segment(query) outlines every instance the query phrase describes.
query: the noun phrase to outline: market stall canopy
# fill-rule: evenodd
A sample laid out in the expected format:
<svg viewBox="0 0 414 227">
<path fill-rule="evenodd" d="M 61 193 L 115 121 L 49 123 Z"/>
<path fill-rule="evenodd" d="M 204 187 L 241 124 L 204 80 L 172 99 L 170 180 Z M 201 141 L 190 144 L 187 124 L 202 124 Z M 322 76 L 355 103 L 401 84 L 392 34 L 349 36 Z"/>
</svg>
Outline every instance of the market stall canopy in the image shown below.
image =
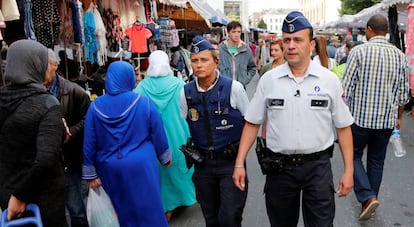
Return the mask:
<svg viewBox="0 0 414 227">
<path fill-rule="evenodd" d="M 346 27 L 355 28 L 363 27 L 366 25 L 362 23 L 358 23 L 358 22 L 353 15 L 349 15 L 345 14 L 337 20 L 335 21 L 330 22 L 325 25 L 325 28 L 348 28 Z"/>
<path fill-rule="evenodd" d="M 366 24 L 370 17 L 376 14 L 381 14 L 388 17 L 388 10 L 391 6 L 395 5 L 397 7 L 398 17 L 398 25 L 404 29 L 407 21 L 407 16 L 406 7 L 408 3 L 413 0 L 385 0 L 372 6 L 364 9 L 357 13 L 353 15 L 344 15 L 336 21 L 330 22 L 326 24 L 325 28 L 348 28 L 346 27 L 353 28 L 365 28 Z"/>
<path fill-rule="evenodd" d="M 159 3 L 170 6 L 182 7 L 186 7 L 187 1 L 188 0 L 158 0 L 159 2 Z"/>
<path fill-rule="evenodd" d="M 209 16 L 209 20 L 213 27 L 216 27 L 226 25 L 228 24 L 228 20 L 226 16 L 221 15 L 218 10 L 214 10 L 207 2 L 203 2 L 205 3 L 202 3 L 202 6 L 205 11 L 208 12 Z"/>
<path fill-rule="evenodd" d="M 390 6 L 395 5 L 397 6 L 398 17 L 398 21 L 397 19 L 399 25 L 404 26 L 406 25 L 407 19 L 406 5 L 397 4 L 394 2 L 403 2 L 394 0 L 393 2 L 395 3 L 391 4 L 392 0 L 387 0 L 380 3 L 378 3 L 372 6 L 362 10 L 356 14 L 354 15 L 355 21 L 362 21 L 366 23 L 370 17 L 376 14 L 381 14 L 387 17 L 388 17 L 388 10 Z"/>
<path fill-rule="evenodd" d="M 383 0 L 381 3 L 386 6 L 389 7 L 393 5 L 406 4 L 413 3 L 413 0 Z"/>
<path fill-rule="evenodd" d="M 207 3 L 202 3 L 196 0 L 159 0 L 159 4 L 157 4 L 157 16 L 167 16 L 171 19 L 174 20 L 177 28 L 190 28 L 204 30 L 209 30 L 212 26 L 223 25 L 227 22 L 227 18 L 222 17 Z"/>
</svg>

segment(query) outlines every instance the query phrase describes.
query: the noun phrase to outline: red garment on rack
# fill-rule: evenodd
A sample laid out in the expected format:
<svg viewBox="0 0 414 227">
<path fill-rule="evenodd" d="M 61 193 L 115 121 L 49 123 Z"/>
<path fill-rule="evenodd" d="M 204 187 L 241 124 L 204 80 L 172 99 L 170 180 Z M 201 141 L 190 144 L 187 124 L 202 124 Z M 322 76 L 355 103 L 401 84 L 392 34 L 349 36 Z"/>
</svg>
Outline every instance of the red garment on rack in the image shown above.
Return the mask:
<svg viewBox="0 0 414 227">
<path fill-rule="evenodd" d="M 152 34 L 150 30 L 146 28 L 143 24 L 137 25 L 139 24 L 134 24 L 133 26 L 126 29 L 125 31 L 126 37 L 127 35 L 130 39 L 132 48 L 132 53 L 140 53 L 140 54 L 149 52 L 148 51 L 147 44 L 147 39 L 151 38 Z"/>
</svg>

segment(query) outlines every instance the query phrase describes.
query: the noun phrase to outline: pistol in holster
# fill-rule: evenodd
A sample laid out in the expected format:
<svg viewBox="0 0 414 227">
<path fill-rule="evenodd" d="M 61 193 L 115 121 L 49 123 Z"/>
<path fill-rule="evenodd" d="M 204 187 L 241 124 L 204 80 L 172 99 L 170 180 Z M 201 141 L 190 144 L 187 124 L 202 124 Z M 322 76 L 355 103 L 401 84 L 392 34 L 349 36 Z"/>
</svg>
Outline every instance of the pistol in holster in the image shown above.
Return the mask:
<svg viewBox="0 0 414 227">
<path fill-rule="evenodd" d="M 190 169 L 193 165 L 195 163 L 203 163 L 204 159 L 204 157 L 195 147 L 192 142 L 191 138 L 190 137 L 187 141 L 187 143 L 183 145 L 181 145 L 179 149 L 182 151 L 185 157 L 186 163 L 187 168 Z"/>
<path fill-rule="evenodd" d="M 283 158 L 284 157 L 278 157 L 272 156 L 266 146 L 266 138 L 264 137 L 257 137 L 256 150 L 256 152 L 259 164 L 261 168 L 262 174 L 266 175 L 269 174 L 274 174 L 279 173 L 283 171 L 285 167 L 285 162 Z"/>
</svg>

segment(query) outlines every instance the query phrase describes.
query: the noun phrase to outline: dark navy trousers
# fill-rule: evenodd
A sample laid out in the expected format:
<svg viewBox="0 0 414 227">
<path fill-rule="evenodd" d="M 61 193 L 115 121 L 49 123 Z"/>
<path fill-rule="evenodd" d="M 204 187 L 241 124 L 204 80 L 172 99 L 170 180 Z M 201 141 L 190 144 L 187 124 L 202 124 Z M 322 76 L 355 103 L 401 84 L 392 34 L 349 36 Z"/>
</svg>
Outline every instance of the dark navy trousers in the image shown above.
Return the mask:
<svg viewBox="0 0 414 227">
<path fill-rule="evenodd" d="M 247 195 L 247 178 L 246 181 L 246 191 L 240 191 L 234 184 L 232 178 L 234 167 L 234 160 L 218 159 L 205 159 L 203 164 L 195 164 L 195 169 L 193 177 L 193 181 L 195 185 L 197 199 L 200 204 L 207 227 L 241 227 L 243 210 L 245 206 Z"/>
<path fill-rule="evenodd" d="M 272 227 L 296 227 L 298 223 L 301 203 L 302 202 L 303 221 L 306 227 L 329 227 L 333 226 L 333 221 L 335 213 L 334 189 L 333 178 L 330 160 L 327 158 L 314 161 L 307 162 L 302 165 L 294 167 L 289 167 L 284 171 L 280 173 L 266 176 L 265 190 L 266 207 L 270 223 Z"/>
</svg>

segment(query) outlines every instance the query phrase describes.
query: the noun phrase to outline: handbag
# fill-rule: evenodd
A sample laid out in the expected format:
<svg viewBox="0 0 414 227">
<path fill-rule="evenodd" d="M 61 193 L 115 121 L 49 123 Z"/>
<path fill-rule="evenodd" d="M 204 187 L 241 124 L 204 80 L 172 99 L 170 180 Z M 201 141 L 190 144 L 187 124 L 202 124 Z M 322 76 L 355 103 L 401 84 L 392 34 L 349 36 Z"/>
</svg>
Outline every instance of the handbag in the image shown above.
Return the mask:
<svg viewBox="0 0 414 227">
<path fill-rule="evenodd" d="M 94 188 L 89 188 L 89 194 L 87 202 L 87 216 L 88 222 L 90 227 L 120 227 L 117 215 L 114 209 L 111 201 L 109 197 L 105 191 L 102 186 Z"/>
</svg>

